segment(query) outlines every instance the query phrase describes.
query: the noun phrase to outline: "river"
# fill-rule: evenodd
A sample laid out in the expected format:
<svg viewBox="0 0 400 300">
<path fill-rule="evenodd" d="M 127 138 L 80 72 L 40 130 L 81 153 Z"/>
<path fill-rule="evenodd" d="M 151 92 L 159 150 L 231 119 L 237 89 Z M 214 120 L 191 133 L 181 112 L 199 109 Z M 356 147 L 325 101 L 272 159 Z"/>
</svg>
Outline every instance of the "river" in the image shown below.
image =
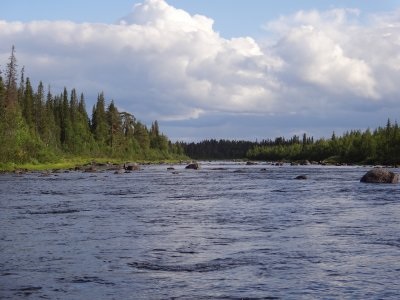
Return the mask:
<svg viewBox="0 0 400 300">
<path fill-rule="evenodd" d="M 175 170 L 168 170 L 166 165 L 143 166 L 141 171 L 114 175 L 112 171 L 93 173 L 71 172 L 46 175 L 38 173 L 0 174 L 0 298 L 7 299 L 178 299 L 398 299 L 400 292 L 400 185 L 360 184 L 359 179 L 371 168 L 361 167 L 292 166 L 274 166 L 263 164 L 248 166 L 239 163 L 203 162 L 200 170 L 185 170 L 183 165 L 174 165 Z M 294 180 L 297 175 L 307 175 L 308 180 Z"/>
</svg>

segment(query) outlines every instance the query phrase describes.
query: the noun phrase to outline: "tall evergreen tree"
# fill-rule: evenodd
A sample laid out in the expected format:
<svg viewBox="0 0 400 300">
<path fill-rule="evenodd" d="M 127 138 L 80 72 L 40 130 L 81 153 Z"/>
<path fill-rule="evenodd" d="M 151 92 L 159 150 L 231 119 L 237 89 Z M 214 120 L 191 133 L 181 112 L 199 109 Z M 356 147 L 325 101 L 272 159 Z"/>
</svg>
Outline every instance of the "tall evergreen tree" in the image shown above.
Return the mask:
<svg viewBox="0 0 400 300">
<path fill-rule="evenodd" d="M 23 116 L 28 126 L 32 131 L 33 133 L 35 130 L 35 125 L 34 127 L 35 122 L 34 117 L 34 95 L 33 89 L 31 85 L 29 77 L 26 80 L 26 84 L 24 93 L 21 105 L 22 111 Z"/>
<path fill-rule="evenodd" d="M 7 66 L 5 74 L 5 85 L 6 89 L 5 96 L 5 106 L 7 109 L 11 109 L 11 110 L 16 108 L 18 100 L 17 79 L 17 60 L 15 54 L 15 48 L 16 47 L 12 46 L 11 56 L 10 57 Z"/>
<path fill-rule="evenodd" d="M 24 100 L 25 92 L 25 73 L 24 68 L 23 66 L 20 73 L 20 79 L 18 91 L 18 102 L 21 106 Z"/>
<path fill-rule="evenodd" d="M 61 119 L 60 117 L 61 125 L 61 143 L 63 147 L 67 150 L 73 151 L 75 145 L 73 139 L 74 135 L 72 126 L 71 117 L 70 107 L 68 97 L 68 92 L 66 86 L 61 96 L 62 100 L 61 105 Z"/>
<path fill-rule="evenodd" d="M 83 93 L 81 93 L 79 102 L 78 107 L 78 111 L 81 116 L 86 120 L 88 125 L 89 125 L 89 119 L 87 114 L 86 107 L 85 98 Z"/>
<path fill-rule="evenodd" d="M 100 146 L 101 148 L 105 149 L 105 146 L 107 142 L 108 136 L 109 131 L 107 121 L 105 107 L 105 101 L 104 94 L 103 92 L 98 95 L 98 96 L 96 104 L 94 107 L 93 111 L 92 120 L 92 131 L 94 135 L 95 139 Z"/>
<path fill-rule="evenodd" d="M 40 81 L 35 94 L 34 99 L 34 110 L 35 130 L 39 135 L 40 136 L 43 131 L 42 126 L 44 125 L 43 118 L 45 118 L 44 113 L 45 115 L 45 95 L 43 83 Z"/>
<path fill-rule="evenodd" d="M 121 146 L 122 140 L 122 124 L 118 110 L 115 105 L 113 100 L 111 102 L 107 109 L 107 119 L 109 131 L 108 145 L 110 146 L 112 154 L 113 154 L 119 150 L 118 148 Z"/>
<path fill-rule="evenodd" d="M 75 89 L 72 89 L 71 92 L 69 108 L 70 110 L 70 116 L 71 122 L 75 122 L 76 121 L 78 117 L 79 103 L 77 94 Z"/>
<path fill-rule="evenodd" d="M 134 137 L 139 144 L 141 149 L 144 151 L 147 151 L 150 147 L 150 140 L 149 133 L 145 125 L 144 126 L 141 122 L 137 122 L 135 126 Z"/>
<path fill-rule="evenodd" d="M 49 85 L 46 98 L 46 102 L 44 106 L 43 117 L 41 118 L 40 133 L 41 138 L 44 143 L 46 147 L 50 147 L 55 150 L 58 150 L 60 147 L 60 128 L 59 123 L 56 122 L 56 115 L 54 102 L 52 92 Z"/>
<path fill-rule="evenodd" d="M 5 88 L 2 76 L 1 75 L 1 69 L 0 72 L 0 119 L 2 119 L 4 118 L 5 110 Z"/>
<path fill-rule="evenodd" d="M 168 143 L 168 139 L 162 134 L 160 134 L 159 126 L 157 120 L 152 123 L 152 125 L 149 133 L 150 143 L 150 147 L 154 149 L 158 149 L 163 151 L 167 151 L 169 147 Z"/>
</svg>

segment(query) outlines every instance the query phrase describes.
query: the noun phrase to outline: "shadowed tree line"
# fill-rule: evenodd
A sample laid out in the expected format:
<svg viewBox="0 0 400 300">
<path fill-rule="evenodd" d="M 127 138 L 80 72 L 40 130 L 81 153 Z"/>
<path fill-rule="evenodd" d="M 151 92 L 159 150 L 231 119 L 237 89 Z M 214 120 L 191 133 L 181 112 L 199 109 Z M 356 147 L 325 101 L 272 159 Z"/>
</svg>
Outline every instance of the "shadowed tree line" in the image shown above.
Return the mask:
<svg viewBox="0 0 400 300">
<path fill-rule="evenodd" d="M 372 131 L 368 129 L 364 131 L 358 130 L 349 131 L 338 137 L 333 133 L 331 139 L 319 139 L 307 138 L 305 133 L 301 141 L 297 136 L 288 141 L 282 139 L 271 144 L 267 145 L 256 145 L 247 152 L 248 159 L 267 160 L 288 160 L 292 161 L 307 160 L 320 162 L 324 161 L 334 163 L 380 164 L 391 165 L 400 164 L 400 130 L 396 121 L 393 125 L 389 119 L 385 127 L 380 127 Z"/>
<path fill-rule="evenodd" d="M 165 159 L 177 157 L 184 153 L 179 144 L 172 144 L 165 135 L 161 133 L 157 121 L 153 122 L 150 129 L 128 112 L 119 111 L 113 100 L 107 105 L 103 91 L 99 93 L 96 103 L 93 107 L 91 118 L 87 113 L 84 94 L 80 94 L 74 89 L 68 91 L 66 87 L 60 94 L 54 96 L 49 88 L 45 89 L 41 81 L 35 90 L 31 84 L 29 77 L 25 78 L 24 69 L 18 70 L 14 46 L 9 61 L 6 66 L 4 72 L 0 72 L 0 163 L 46 162 L 58 160 L 60 156 L 105 157 L 127 159 Z"/>
<path fill-rule="evenodd" d="M 307 137 L 306 133 L 302 137 L 294 136 L 288 140 L 281 136 L 272 140 L 264 140 L 259 142 L 221 140 L 207 140 L 196 143 L 181 143 L 187 156 L 197 159 L 246 159 L 272 161 L 297 161 L 306 160 L 319 162 L 338 163 L 350 163 L 385 164 L 387 165 L 400 164 L 400 130 L 397 122 L 392 123 L 389 119 L 386 126 L 378 128 L 372 131 L 368 129 L 364 131 L 358 130 L 349 131 L 338 137 L 333 133 L 330 139 L 320 139 L 316 140 L 312 137 Z"/>
<path fill-rule="evenodd" d="M 182 143 L 180 144 L 184 150 L 186 155 L 194 159 L 212 160 L 235 159 L 241 159 L 245 158 L 249 149 L 256 145 L 260 144 L 248 141 L 244 141 L 226 140 L 223 139 L 219 140 L 211 139 L 195 143 Z"/>
</svg>

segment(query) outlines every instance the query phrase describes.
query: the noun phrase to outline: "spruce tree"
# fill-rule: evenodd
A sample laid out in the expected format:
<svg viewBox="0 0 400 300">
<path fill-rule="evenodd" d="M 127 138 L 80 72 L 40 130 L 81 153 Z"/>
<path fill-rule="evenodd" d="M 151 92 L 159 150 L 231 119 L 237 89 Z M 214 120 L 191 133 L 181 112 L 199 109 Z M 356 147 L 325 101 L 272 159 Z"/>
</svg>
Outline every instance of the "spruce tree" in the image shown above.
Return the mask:
<svg viewBox="0 0 400 300">
<path fill-rule="evenodd" d="M 40 131 L 40 136 L 46 147 L 48 147 L 56 151 L 60 149 L 60 129 L 59 124 L 57 124 L 55 116 L 56 112 L 55 111 L 55 107 L 52 92 L 49 85 L 46 98 L 46 102 L 44 106 L 43 116 L 41 120 Z"/>
<path fill-rule="evenodd" d="M 137 122 L 135 126 L 134 137 L 140 146 L 141 150 L 145 152 L 149 150 L 150 146 L 150 140 L 149 133 L 145 125 L 144 126 L 141 122 Z"/>
<path fill-rule="evenodd" d="M 168 151 L 169 146 L 168 144 L 168 140 L 164 135 L 160 134 L 159 126 L 157 120 L 152 123 L 152 125 L 149 133 L 150 143 L 150 147 L 154 149 L 157 149 L 163 151 Z"/>
<path fill-rule="evenodd" d="M 70 116 L 71 122 L 75 122 L 76 121 L 78 117 L 78 113 L 79 107 L 77 94 L 75 89 L 72 89 L 71 92 L 69 108 L 70 108 Z"/>
<path fill-rule="evenodd" d="M 74 135 L 72 127 L 71 118 L 71 113 L 69 104 L 67 88 L 65 87 L 63 92 L 61 96 L 62 100 L 61 105 L 61 119 L 60 117 L 61 125 L 61 143 L 63 147 L 66 151 L 74 151 Z"/>
<path fill-rule="evenodd" d="M 6 109 L 11 110 L 15 109 L 17 105 L 18 100 L 17 79 L 17 61 L 15 55 L 15 48 L 16 47 L 12 46 L 11 56 L 10 57 L 7 66 L 5 74 L 5 85 L 6 89 L 5 94 L 5 105 Z"/>
<path fill-rule="evenodd" d="M 22 66 L 19 85 L 18 92 L 18 102 L 20 106 L 21 106 L 24 100 L 25 92 L 25 68 L 23 67 Z"/>
<path fill-rule="evenodd" d="M 92 118 L 92 130 L 94 137 L 100 148 L 103 152 L 106 151 L 106 145 L 109 131 L 107 121 L 105 109 L 105 100 L 103 92 L 98 95 L 96 106 L 94 106 Z"/>
<path fill-rule="evenodd" d="M 119 146 L 121 142 L 122 134 L 122 125 L 119 112 L 114 104 L 114 101 L 111 101 L 110 105 L 108 106 L 107 113 L 107 119 L 109 131 L 108 144 L 110 146 L 112 154 L 113 154 L 117 151 Z"/>
<path fill-rule="evenodd" d="M 25 90 L 23 96 L 21 105 L 22 111 L 23 116 L 28 126 L 31 130 L 33 132 L 35 132 L 35 128 L 34 123 L 35 125 L 34 118 L 34 100 L 33 89 L 31 85 L 29 77 L 26 79 L 26 83 Z"/>
<path fill-rule="evenodd" d="M 89 119 L 87 114 L 86 107 L 85 98 L 83 93 L 81 93 L 79 102 L 78 107 L 78 111 L 81 116 L 85 119 L 88 125 L 89 125 Z"/>
<path fill-rule="evenodd" d="M 1 75 L 1 70 L 0 72 L 0 120 L 4 118 L 5 110 L 5 88 L 2 76 Z"/>
<path fill-rule="evenodd" d="M 45 99 L 44 101 L 45 96 L 44 87 L 42 82 L 40 81 L 35 95 L 34 98 L 34 114 L 35 126 L 35 130 L 40 137 L 43 131 L 42 127 L 44 124 L 43 120 L 45 112 Z"/>
</svg>

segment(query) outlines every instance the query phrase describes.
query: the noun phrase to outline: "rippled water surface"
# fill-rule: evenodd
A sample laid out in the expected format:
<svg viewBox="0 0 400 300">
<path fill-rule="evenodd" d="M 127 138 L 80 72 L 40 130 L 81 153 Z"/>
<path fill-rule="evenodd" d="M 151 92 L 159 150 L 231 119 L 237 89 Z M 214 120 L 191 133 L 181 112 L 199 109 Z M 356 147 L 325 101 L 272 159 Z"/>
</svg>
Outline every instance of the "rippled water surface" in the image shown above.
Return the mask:
<svg viewBox="0 0 400 300">
<path fill-rule="evenodd" d="M 204 163 L 201 170 L 185 170 L 183 166 L 175 166 L 175 171 L 167 171 L 167 166 L 144 166 L 142 171 L 116 175 L 112 172 L 90 173 L 72 172 L 43 176 L 34 173 L 22 175 L 0 174 L 0 298 L 11 299 L 27 298 L 58 299 L 234 299 L 398 299 L 400 292 L 400 185 L 363 184 L 358 181 L 368 169 L 359 167 L 305 167 Z M 308 175 L 308 180 L 293 180 L 296 175 Z"/>
</svg>

